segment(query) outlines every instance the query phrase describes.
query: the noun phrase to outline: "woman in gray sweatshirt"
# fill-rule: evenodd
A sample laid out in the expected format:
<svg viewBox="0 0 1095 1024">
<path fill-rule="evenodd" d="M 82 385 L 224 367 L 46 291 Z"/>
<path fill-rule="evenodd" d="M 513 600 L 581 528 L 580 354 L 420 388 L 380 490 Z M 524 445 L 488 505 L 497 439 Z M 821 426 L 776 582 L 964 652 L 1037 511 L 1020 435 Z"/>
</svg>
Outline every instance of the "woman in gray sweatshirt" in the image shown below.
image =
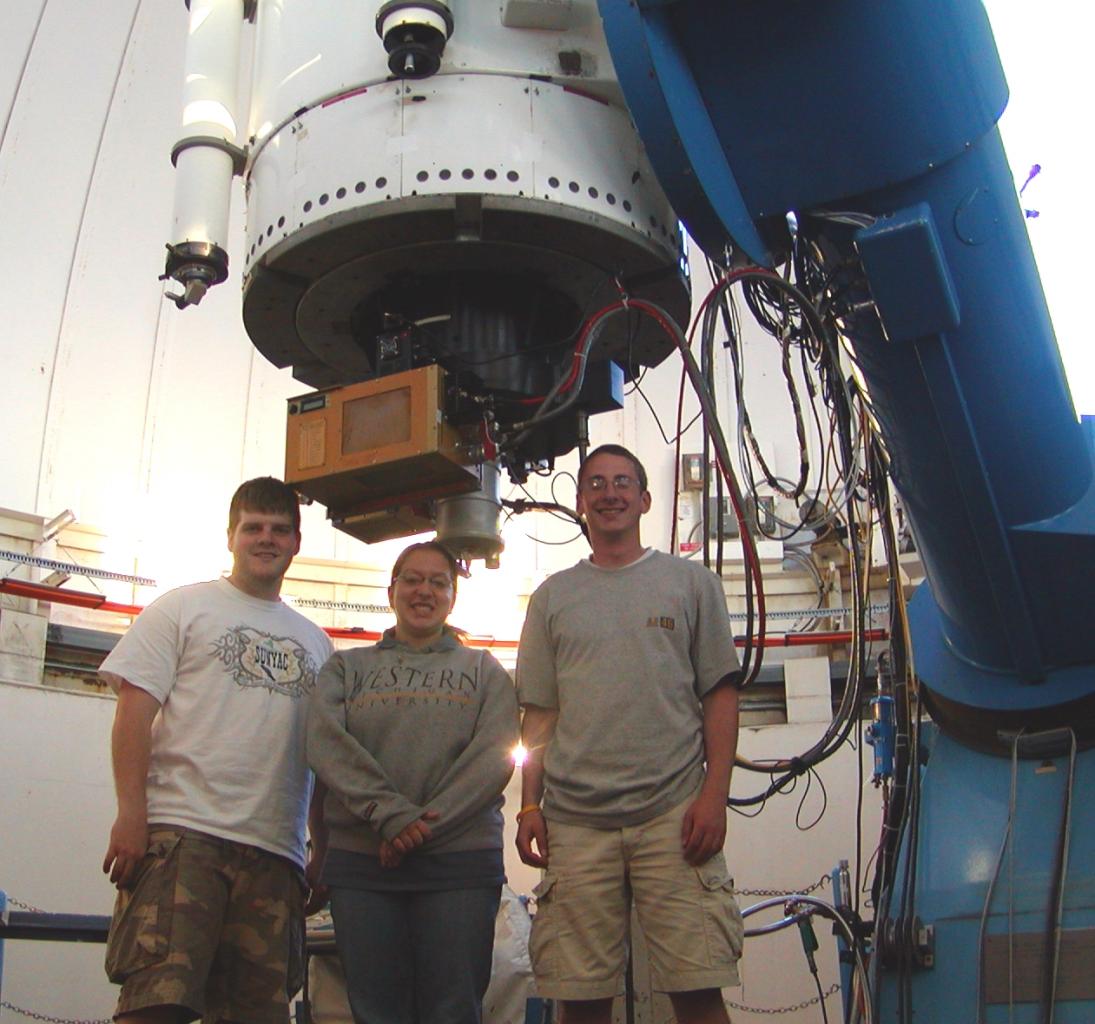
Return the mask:
<svg viewBox="0 0 1095 1024">
<path fill-rule="evenodd" d="M 307 758 L 326 791 L 322 822 L 312 821 L 313 842 L 327 847 L 322 879 L 329 888 L 338 950 L 345 970 L 350 1004 L 356 1024 L 478 1024 L 490 974 L 495 917 L 503 881 L 501 794 L 513 770 L 512 752 L 518 741 L 518 713 L 514 689 L 506 672 L 490 653 L 468 649 L 445 622 L 456 598 L 456 561 L 439 543 L 430 542 L 407 547 L 394 564 L 388 597 L 397 621 L 375 646 L 338 652 L 326 663 L 310 696 L 307 731 Z"/>
</svg>

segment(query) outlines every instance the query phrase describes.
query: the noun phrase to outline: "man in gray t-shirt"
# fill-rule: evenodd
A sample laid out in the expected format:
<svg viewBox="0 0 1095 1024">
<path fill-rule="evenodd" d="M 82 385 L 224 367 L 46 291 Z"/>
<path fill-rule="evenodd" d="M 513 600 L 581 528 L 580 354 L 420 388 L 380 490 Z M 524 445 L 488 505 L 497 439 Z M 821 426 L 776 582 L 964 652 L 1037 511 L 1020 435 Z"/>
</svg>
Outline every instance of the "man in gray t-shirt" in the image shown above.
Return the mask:
<svg viewBox="0 0 1095 1024">
<path fill-rule="evenodd" d="M 737 983 L 743 928 L 722 854 L 729 780 L 737 743 L 739 667 L 720 580 L 703 566 L 642 547 L 639 522 L 651 503 L 644 468 L 628 449 L 608 444 L 593 451 L 579 470 L 578 510 L 586 517 L 592 551 L 590 559 L 549 578 L 532 597 L 521 639 L 517 669 L 518 696 L 524 711 L 522 737 L 529 754 L 523 772 L 517 846 L 524 863 L 543 868 L 530 948 L 540 994 L 565 1002 L 567 1024 L 608 1024 L 624 971 L 632 900 L 649 947 L 654 988 L 668 993 L 680 1024 L 724 1024 L 728 1020 L 719 989 Z"/>
</svg>

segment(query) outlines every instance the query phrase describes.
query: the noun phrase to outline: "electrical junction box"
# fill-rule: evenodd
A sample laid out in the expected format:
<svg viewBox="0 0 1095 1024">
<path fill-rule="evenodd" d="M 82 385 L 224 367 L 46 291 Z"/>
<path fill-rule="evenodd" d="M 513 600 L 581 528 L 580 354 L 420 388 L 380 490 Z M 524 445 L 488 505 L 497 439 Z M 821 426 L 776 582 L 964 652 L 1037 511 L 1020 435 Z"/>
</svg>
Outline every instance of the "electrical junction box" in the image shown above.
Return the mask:
<svg viewBox="0 0 1095 1024">
<path fill-rule="evenodd" d="M 479 488 L 479 478 L 461 433 L 444 419 L 444 372 L 435 364 L 377 379 L 291 398 L 288 404 L 285 480 L 301 494 L 323 504 L 336 527 L 368 543 L 432 529 L 433 520 L 429 502 L 437 498 L 467 493 Z"/>
<path fill-rule="evenodd" d="M 687 491 L 702 490 L 704 477 L 703 455 L 699 453 L 687 453 L 681 455 L 681 489 Z"/>
<path fill-rule="evenodd" d="M 775 531 L 777 526 L 774 517 L 775 501 L 773 496 L 760 496 L 759 503 L 752 497 L 746 497 L 745 502 L 745 516 L 751 534 L 756 535 L 760 533 L 762 528 L 765 535 Z M 740 537 L 739 525 L 729 496 L 722 498 L 722 509 L 721 534 L 724 539 Z M 712 539 L 717 539 L 719 535 L 718 499 L 713 496 L 709 498 L 707 524 L 708 536 Z"/>
</svg>

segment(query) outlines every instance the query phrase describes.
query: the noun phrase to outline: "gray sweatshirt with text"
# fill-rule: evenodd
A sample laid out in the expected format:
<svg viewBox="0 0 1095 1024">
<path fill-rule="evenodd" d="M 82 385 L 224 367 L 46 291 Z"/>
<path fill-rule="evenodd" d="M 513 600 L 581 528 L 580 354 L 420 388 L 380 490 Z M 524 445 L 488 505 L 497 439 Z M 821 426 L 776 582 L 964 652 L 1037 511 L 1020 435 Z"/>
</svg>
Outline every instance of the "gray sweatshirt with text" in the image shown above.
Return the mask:
<svg viewBox="0 0 1095 1024">
<path fill-rule="evenodd" d="M 396 641 L 390 629 L 376 645 L 336 653 L 325 665 L 309 698 L 307 722 L 308 762 L 329 791 L 323 809 L 332 848 L 375 854 L 382 839 L 391 839 L 427 810 L 438 812 L 438 819 L 428 823 L 433 836 L 421 849 L 429 854 L 502 847 L 502 792 L 513 771 L 512 753 L 519 734 L 516 695 L 508 674 L 490 653 L 465 648 L 450 630 L 431 648 L 414 650 Z"/>
</svg>

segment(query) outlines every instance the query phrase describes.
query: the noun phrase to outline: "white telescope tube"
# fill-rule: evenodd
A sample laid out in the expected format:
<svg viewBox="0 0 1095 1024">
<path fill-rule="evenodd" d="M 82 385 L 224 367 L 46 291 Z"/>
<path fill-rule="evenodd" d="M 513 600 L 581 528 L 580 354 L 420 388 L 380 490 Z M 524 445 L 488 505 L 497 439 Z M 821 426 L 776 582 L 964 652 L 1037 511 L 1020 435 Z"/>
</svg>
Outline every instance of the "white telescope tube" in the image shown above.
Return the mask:
<svg viewBox="0 0 1095 1024">
<path fill-rule="evenodd" d="M 227 277 L 227 241 L 232 177 L 243 169 L 243 152 L 237 145 L 237 86 L 242 26 L 244 18 L 243 0 L 191 0 L 183 94 L 182 133 L 171 154 L 176 170 L 173 242 L 169 249 L 167 274 L 187 286 L 188 293 L 181 305 L 199 301 L 206 288 Z"/>
</svg>

